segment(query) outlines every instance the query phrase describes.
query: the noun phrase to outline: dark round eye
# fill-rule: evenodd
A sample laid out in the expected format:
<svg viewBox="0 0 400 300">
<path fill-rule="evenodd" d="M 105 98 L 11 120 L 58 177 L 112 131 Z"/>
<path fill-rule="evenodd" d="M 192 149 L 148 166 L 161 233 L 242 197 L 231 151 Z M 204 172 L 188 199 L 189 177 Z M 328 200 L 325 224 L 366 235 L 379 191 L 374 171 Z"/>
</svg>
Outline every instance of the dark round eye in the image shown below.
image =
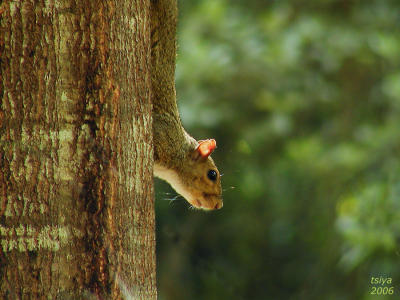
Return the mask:
<svg viewBox="0 0 400 300">
<path fill-rule="evenodd" d="M 217 178 L 217 172 L 214 170 L 209 170 L 207 174 L 207 176 L 210 180 L 215 181 Z"/>
</svg>

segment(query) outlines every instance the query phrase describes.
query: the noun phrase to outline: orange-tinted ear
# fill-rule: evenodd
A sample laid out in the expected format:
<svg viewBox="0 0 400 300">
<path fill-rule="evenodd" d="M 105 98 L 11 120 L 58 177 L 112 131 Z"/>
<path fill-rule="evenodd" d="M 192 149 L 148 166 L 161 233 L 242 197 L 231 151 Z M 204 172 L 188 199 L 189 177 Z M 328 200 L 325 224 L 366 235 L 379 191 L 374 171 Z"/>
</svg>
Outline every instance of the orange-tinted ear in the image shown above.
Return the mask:
<svg viewBox="0 0 400 300">
<path fill-rule="evenodd" d="M 208 140 L 204 140 L 198 141 L 199 145 L 196 150 L 200 155 L 201 157 L 206 158 L 211 154 L 216 147 L 216 141 L 213 139 L 206 139 Z"/>
</svg>

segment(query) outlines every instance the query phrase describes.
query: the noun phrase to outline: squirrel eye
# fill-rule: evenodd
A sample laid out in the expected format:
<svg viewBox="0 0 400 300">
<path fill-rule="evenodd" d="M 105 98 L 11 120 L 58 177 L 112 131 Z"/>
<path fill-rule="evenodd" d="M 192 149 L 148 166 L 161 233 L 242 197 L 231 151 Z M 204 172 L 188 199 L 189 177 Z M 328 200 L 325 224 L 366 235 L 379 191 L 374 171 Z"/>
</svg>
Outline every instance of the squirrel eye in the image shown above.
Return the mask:
<svg viewBox="0 0 400 300">
<path fill-rule="evenodd" d="M 217 172 L 214 170 L 209 170 L 207 174 L 207 176 L 210 180 L 215 181 L 217 178 Z"/>
</svg>

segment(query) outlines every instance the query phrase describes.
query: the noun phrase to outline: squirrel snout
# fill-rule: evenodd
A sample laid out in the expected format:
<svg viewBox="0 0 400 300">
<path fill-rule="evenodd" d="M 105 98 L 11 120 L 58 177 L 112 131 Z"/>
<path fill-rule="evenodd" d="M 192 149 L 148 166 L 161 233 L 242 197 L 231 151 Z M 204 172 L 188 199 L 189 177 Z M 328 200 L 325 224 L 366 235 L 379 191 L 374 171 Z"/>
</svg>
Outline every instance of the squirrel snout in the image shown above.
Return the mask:
<svg viewBox="0 0 400 300">
<path fill-rule="evenodd" d="M 198 205 L 193 205 L 197 208 L 207 210 L 217 210 L 223 207 L 223 202 L 221 200 L 217 200 L 217 202 L 216 203 L 212 202 L 206 202 L 196 201 L 196 204 Z"/>
<path fill-rule="evenodd" d="M 215 210 L 219 209 L 223 207 L 223 202 L 220 196 L 212 194 L 203 193 L 203 197 L 200 198 L 195 201 L 197 205 L 194 205 L 198 208 L 204 209 L 207 210 Z"/>
<path fill-rule="evenodd" d="M 223 205 L 222 200 L 221 202 L 216 204 L 214 208 L 215 209 L 219 209 L 223 207 Z"/>
</svg>

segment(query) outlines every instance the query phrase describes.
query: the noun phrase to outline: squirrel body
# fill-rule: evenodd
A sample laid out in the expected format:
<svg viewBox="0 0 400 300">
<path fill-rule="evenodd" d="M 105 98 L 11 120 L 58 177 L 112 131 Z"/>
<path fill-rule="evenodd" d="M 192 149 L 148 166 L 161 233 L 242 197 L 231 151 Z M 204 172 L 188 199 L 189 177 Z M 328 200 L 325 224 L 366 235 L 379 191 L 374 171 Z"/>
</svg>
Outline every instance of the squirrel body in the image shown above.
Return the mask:
<svg viewBox="0 0 400 300">
<path fill-rule="evenodd" d="M 177 13 L 177 5 L 176 0 L 152 0 L 151 5 L 151 41 L 152 45 L 151 52 L 151 70 L 153 113 L 154 174 L 156 176 L 166 181 L 194 207 L 204 209 L 219 209 L 223 206 L 220 175 L 218 170 L 210 155 L 216 146 L 215 140 L 197 141 L 186 132 L 182 125 L 176 101 L 175 82 L 176 31 Z"/>
</svg>

